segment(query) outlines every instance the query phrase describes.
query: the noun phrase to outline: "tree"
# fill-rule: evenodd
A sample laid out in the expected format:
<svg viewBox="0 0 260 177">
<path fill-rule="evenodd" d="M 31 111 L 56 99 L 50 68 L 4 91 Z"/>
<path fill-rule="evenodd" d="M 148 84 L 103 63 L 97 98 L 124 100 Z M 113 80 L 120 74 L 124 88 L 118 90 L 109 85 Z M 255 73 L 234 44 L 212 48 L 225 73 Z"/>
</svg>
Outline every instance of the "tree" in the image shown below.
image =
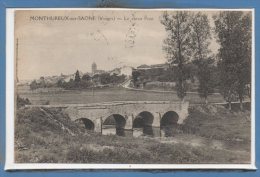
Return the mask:
<svg viewBox="0 0 260 177">
<path fill-rule="evenodd" d="M 88 74 L 84 74 L 81 79 L 82 80 L 86 81 L 90 81 L 91 79 L 91 78 Z"/>
<path fill-rule="evenodd" d="M 81 79 L 80 87 L 83 88 L 87 88 L 91 86 L 91 78 L 88 74 L 84 74 Z"/>
<path fill-rule="evenodd" d="M 31 105 L 31 103 L 27 97 L 26 99 L 19 97 L 21 96 L 17 95 L 17 103 L 16 101 L 17 107 L 18 109 L 26 105 Z"/>
<path fill-rule="evenodd" d="M 138 78 L 140 77 L 141 73 L 139 71 L 135 70 L 133 70 L 132 73 L 132 77 L 133 83 L 135 87 L 137 86 Z"/>
<path fill-rule="evenodd" d="M 183 11 L 178 11 L 170 14 L 167 12 L 164 13 L 162 17 L 161 22 L 163 24 L 168 35 L 164 42 L 163 50 L 166 52 L 166 56 L 171 64 L 177 64 L 176 71 L 176 77 L 177 79 L 176 84 L 177 94 L 179 98 L 183 101 L 184 101 L 184 97 L 186 96 L 187 86 L 186 81 L 187 79 L 185 73 L 185 64 L 189 61 L 191 54 L 190 45 L 191 47 L 191 18 L 192 20 L 190 13 Z"/>
<path fill-rule="evenodd" d="M 91 82 L 89 81 L 81 80 L 80 84 L 80 88 L 89 88 L 91 86 Z"/>
<path fill-rule="evenodd" d="M 207 99 L 209 95 L 213 92 L 213 86 L 214 86 L 212 82 L 213 80 L 212 73 L 212 69 L 213 69 L 212 65 L 214 62 L 214 60 L 210 58 L 206 59 L 198 60 L 195 60 L 195 62 L 198 66 L 197 76 L 199 81 L 199 83 L 198 92 L 200 97 L 205 99 L 205 104 L 209 103 L 208 102 L 208 99 Z"/>
<path fill-rule="evenodd" d="M 72 78 L 66 83 L 67 82 L 63 83 L 65 89 L 74 89 L 75 87 L 75 82 Z"/>
<path fill-rule="evenodd" d="M 212 85 L 210 84 L 211 78 L 211 71 L 210 66 L 214 61 L 211 59 L 209 59 L 210 51 L 208 47 L 210 43 L 211 36 L 210 29 L 209 21 L 207 15 L 203 14 L 201 12 L 194 14 L 192 24 L 192 35 L 191 33 L 192 41 L 192 45 L 191 45 L 193 52 L 193 54 L 195 61 L 194 63 L 198 66 L 198 72 L 197 74 L 199 82 L 199 86 L 198 90 L 200 97 L 205 99 L 205 103 L 207 104 L 208 102 L 207 98 L 209 94 L 213 91 Z"/>
<path fill-rule="evenodd" d="M 100 80 L 101 84 L 105 84 L 103 85 L 111 83 L 111 78 L 109 73 L 104 73 L 100 74 Z"/>
<path fill-rule="evenodd" d="M 220 77 L 221 81 L 221 86 L 222 94 L 229 104 L 229 108 L 231 111 L 231 104 L 232 98 L 238 96 L 240 103 L 240 109 L 243 110 L 243 101 L 246 91 L 246 85 L 251 83 L 250 76 L 251 70 L 250 65 L 251 67 L 251 14 L 247 14 L 246 12 L 236 11 L 223 11 L 214 17 L 215 25 L 215 31 L 218 37 L 218 41 L 220 45 L 219 54 L 220 61 L 219 62 L 221 73 Z"/>
<path fill-rule="evenodd" d="M 45 78 L 42 76 L 41 78 L 40 76 L 40 80 L 39 87 L 41 88 L 45 88 L 46 86 Z"/>
<path fill-rule="evenodd" d="M 33 80 L 30 84 L 30 89 L 33 90 L 37 89 L 38 88 L 38 84 L 37 84 L 36 80 Z"/>
<path fill-rule="evenodd" d="M 75 79 L 74 80 L 76 88 L 77 87 L 81 86 L 80 85 L 81 80 L 78 69 L 75 74 Z"/>
<path fill-rule="evenodd" d="M 60 78 L 57 82 L 57 86 L 59 87 L 63 87 L 63 82 L 65 82 L 61 79 Z"/>
<path fill-rule="evenodd" d="M 240 42 L 241 46 L 240 49 L 241 55 L 239 58 L 239 64 L 237 69 L 238 83 L 236 89 L 240 102 L 240 108 L 242 111 L 243 107 L 243 106 L 242 102 L 244 98 L 245 95 L 247 95 L 248 84 L 251 89 L 251 62 L 252 52 L 251 54 L 252 48 L 251 49 L 252 41 L 252 18 L 250 13 L 245 13 L 247 14 L 242 15 L 240 29 L 241 27 Z M 251 94 L 247 96 L 251 97 Z"/>
</svg>

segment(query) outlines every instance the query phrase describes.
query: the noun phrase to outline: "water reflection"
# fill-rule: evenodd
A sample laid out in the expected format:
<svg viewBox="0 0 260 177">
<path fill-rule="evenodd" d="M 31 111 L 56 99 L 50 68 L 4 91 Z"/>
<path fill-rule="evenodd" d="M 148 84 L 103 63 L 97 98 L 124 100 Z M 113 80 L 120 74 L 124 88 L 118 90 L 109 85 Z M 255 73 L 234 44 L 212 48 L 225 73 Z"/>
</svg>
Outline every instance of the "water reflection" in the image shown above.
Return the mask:
<svg viewBox="0 0 260 177">
<path fill-rule="evenodd" d="M 162 127 L 154 127 L 153 124 L 154 117 L 150 112 L 144 111 L 137 115 L 133 121 L 133 129 L 125 129 L 126 121 L 125 117 L 122 117 L 124 116 L 118 114 L 114 114 L 106 118 L 103 124 L 102 133 L 104 135 L 110 135 L 127 136 L 140 137 L 138 136 L 159 137 L 169 137 L 173 136 L 176 132 L 177 128 L 177 124 L 179 117 L 177 113 L 173 111 L 169 111 L 164 114 L 160 122 L 161 126 Z"/>
<path fill-rule="evenodd" d="M 160 134 L 160 128 L 158 127 L 147 126 L 144 128 L 134 128 L 133 131 L 133 137 L 147 136 L 152 137 L 158 137 L 162 136 Z"/>
<path fill-rule="evenodd" d="M 119 127 L 117 128 L 116 129 L 116 135 L 121 136 L 125 136 L 125 132 L 124 128 Z"/>
<path fill-rule="evenodd" d="M 103 124 L 102 133 L 102 134 L 106 135 L 113 134 L 111 135 L 125 136 L 125 129 L 124 129 L 126 122 L 125 118 L 122 115 L 118 114 L 114 114 L 106 118 Z"/>
<path fill-rule="evenodd" d="M 177 113 L 173 111 L 169 111 L 165 113 L 162 118 L 160 124 L 161 122 L 161 130 L 162 130 L 161 132 L 162 136 L 168 137 L 173 136 L 174 136 L 175 133 L 177 128 L 177 124 L 179 117 Z"/>
<path fill-rule="evenodd" d="M 127 137 L 132 137 L 133 135 L 133 131 L 132 129 L 128 130 L 130 129 L 116 128 L 114 127 L 116 126 L 111 125 L 113 126 L 109 125 L 105 125 L 104 127 L 103 125 L 102 131 L 102 135 L 115 135 Z"/>
<path fill-rule="evenodd" d="M 173 127 L 171 126 L 166 126 L 162 128 L 161 132 L 161 136 L 164 137 L 170 137 L 174 136 L 175 132 Z"/>
<path fill-rule="evenodd" d="M 109 126 L 105 125 L 107 126 L 103 126 L 102 130 L 102 134 L 105 135 L 115 135 L 127 137 L 139 137 L 143 136 L 154 137 L 171 137 L 175 135 L 176 133 L 176 127 L 170 127 L 172 126 L 164 127 L 161 129 L 158 127 L 152 127 L 140 128 L 126 129 L 118 128 L 118 129 L 113 126 Z"/>
<path fill-rule="evenodd" d="M 152 126 L 148 125 L 144 125 L 143 130 L 143 134 L 146 135 L 153 136 L 154 135 Z"/>
<path fill-rule="evenodd" d="M 153 137 L 154 135 L 154 131 L 152 126 L 154 118 L 154 117 L 150 112 L 144 111 L 140 113 L 136 116 L 136 117 L 133 123 L 133 127 L 134 131 L 136 131 L 139 133 L 134 133 L 134 135 L 139 136 L 139 135 L 150 136 Z M 140 132 L 138 131 L 142 131 L 142 134 L 140 135 Z"/>
</svg>

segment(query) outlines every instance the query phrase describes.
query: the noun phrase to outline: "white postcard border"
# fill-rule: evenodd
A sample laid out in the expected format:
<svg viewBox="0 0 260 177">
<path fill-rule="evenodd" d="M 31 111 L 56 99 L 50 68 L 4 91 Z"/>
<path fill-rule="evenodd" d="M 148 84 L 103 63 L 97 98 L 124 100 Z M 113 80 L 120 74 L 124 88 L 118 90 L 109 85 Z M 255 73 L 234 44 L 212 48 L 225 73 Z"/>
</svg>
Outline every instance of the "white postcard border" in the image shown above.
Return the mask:
<svg viewBox="0 0 260 177">
<path fill-rule="evenodd" d="M 155 9 L 129 9 L 111 8 L 107 9 L 103 8 L 8 8 L 6 11 L 6 153 L 5 170 L 28 170 L 47 169 L 51 170 L 56 169 L 242 169 L 253 170 L 257 169 L 255 163 L 255 9 L 215 9 L 213 8 L 171 9 L 166 8 L 162 9 L 161 8 Z M 15 10 L 98 10 L 102 11 L 107 10 L 129 10 L 146 11 L 167 10 L 182 11 L 180 10 L 199 11 L 252 11 L 252 58 L 251 75 L 252 79 L 251 98 L 251 164 L 73 164 L 65 163 L 67 164 L 57 163 L 15 163 L 14 160 L 14 105 L 15 107 L 14 98 L 14 30 L 14 14 Z"/>
</svg>

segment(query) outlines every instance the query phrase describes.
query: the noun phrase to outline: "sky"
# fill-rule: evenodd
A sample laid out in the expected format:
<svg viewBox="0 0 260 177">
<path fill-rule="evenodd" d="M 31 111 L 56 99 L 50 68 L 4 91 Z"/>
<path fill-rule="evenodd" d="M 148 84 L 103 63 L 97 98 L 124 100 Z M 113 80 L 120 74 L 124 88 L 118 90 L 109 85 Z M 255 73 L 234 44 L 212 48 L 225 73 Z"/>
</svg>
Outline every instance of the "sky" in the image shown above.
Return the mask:
<svg viewBox="0 0 260 177">
<path fill-rule="evenodd" d="M 17 71 L 19 80 L 27 80 L 36 79 L 42 76 L 50 76 L 64 74 L 70 74 L 78 70 L 84 73 L 91 72 L 91 65 L 94 61 L 97 65 L 98 69 L 109 70 L 122 66 L 131 66 L 136 67 L 143 64 L 148 64 L 146 65 L 165 63 L 167 60 L 162 49 L 163 41 L 167 35 L 163 25 L 159 22 L 163 11 L 159 10 L 153 11 L 119 10 L 58 10 L 54 11 L 46 10 L 20 10 L 15 12 L 15 37 L 18 41 Z M 213 37 L 209 48 L 216 54 L 218 45 Z M 204 12 L 208 14 L 211 27 L 213 27 L 212 12 Z"/>
</svg>

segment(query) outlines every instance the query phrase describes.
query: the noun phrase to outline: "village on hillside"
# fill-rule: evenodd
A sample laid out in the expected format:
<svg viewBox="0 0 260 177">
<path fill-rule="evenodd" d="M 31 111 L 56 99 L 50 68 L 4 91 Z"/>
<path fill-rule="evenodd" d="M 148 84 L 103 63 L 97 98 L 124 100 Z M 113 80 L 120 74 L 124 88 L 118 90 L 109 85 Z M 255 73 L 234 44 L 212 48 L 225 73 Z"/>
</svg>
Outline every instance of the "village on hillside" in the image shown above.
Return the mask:
<svg viewBox="0 0 260 177">
<path fill-rule="evenodd" d="M 51 76 L 41 77 L 32 81 L 18 82 L 17 85 L 20 86 L 24 86 L 29 85 L 31 90 L 37 91 L 44 91 L 44 88 L 52 88 L 77 89 L 86 89 L 92 87 L 100 88 L 105 87 L 122 86 L 141 89 L 155 89 L 170 90 L 174 91 L 175 82 L 174 71 L 177 65 L 172 65 L 167 63 L 163 64 L 148 65 L 144 64 L 139 66 L 135 68 L 130 66 L 124 66 L 114 69 L 110 71 L 101 70 L 97 68 L 97 64 L 94 62 L 92 65 L 92 73 L 84 73 L 80 71 L 77 71 L 73 74 L 66 75 L 62 74 L 58 76 Z M 198 87 L 198 81 L 195 75 L 191 76 L 189 73 L 190 76 L 188 80 L 188 83 L 191 89 L 195 92 Z M 193 64 L 191 64 L 188 72 L 196 72 L 197 67 Z M 80 84 L 73 86 L 77 79 L 80 80 Z"/>
</svg>

